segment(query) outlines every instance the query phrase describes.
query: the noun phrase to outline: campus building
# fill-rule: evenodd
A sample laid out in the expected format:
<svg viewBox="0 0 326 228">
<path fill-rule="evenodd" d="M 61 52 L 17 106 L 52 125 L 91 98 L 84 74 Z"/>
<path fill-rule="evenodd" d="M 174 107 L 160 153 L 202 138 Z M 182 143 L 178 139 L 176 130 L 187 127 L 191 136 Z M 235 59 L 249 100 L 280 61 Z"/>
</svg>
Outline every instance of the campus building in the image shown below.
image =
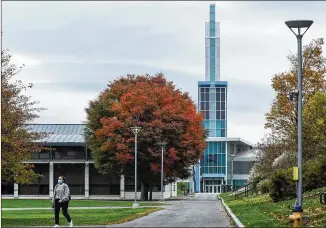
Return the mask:
<svg viewBox="0 0 326 228">
<path fill-rule="evenodd" d="M 194 167 L 194 178 L 195 192 L 216 193 L 222 192 L 224 186 L 243 186 L 247 181 L 250 170 L 255 162 L 250 152 L 252 147 L 250 143 L 240 138 L 230 138 L 227 134 L 227 104 L 228 82 L 220 80 L 220 23 L 215 21 L 215 4 L 210 4 L 209 21 L 205 23 L 205 81 L 198 81 L 198 111 L 203 113 L 204 117 L 204 123 L 205 129 L 209 130 L 209 136 L 207 140 L 208 145 L 204 152 L 203 156 L 198 163 Z"/>
<path fill-rule="evenodd" d="M 2 183 L 1 189 L 2 193 L 2 198 L 48 198 L 53 196 L 53 189 L 57 181 L 58 176 L 62 175 L 67 177 L 67 184 L 69 185 L 71 194 L 73 199 L 98 199 L 129 200 L 134 199 L 134 177 L 130 177 L 120 176 L 110 177 L 99 174 L 94 166 L 94 162 L 92 158 L 91 152 L 87 146 L 84 136 L 84 125 L 80 124 L 34 124 L 27 127 L 29 131 L 48 134 L 37 143 L 49 149 L 38 152 L 34 152 L 31 160 L 24 162 L 34 164 L 34 168 L 35 172 L 42 175 L 36 182 L 30 185 L 20 185 L 13 183 Z M 172 183 L 164 186 L 164 198 L 168 198 L 176 195 L 176 183 Z M 161 199 L 161 188 L 160 183 L 153 185 L 153 199 Z M 140 200 L 140 183 L 137 184 L 137 196 Z"/>
</svg>

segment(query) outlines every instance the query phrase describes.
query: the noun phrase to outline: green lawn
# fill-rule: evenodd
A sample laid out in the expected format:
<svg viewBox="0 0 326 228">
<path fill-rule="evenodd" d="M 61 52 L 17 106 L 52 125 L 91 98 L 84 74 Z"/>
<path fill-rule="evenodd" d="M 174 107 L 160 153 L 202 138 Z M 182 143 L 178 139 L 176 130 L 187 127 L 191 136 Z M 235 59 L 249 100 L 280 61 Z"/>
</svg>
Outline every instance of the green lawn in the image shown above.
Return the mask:
<svg viewBox="0 0 326 228">
<path fill-rule="evenodd" d="M 277 203 L 273 203 L 268 195 L 269 194 L 261 195 L 256 195 L 245 198 L 242 198 L 235 201 L 234 196 L 230 196 L 230 193 L 224 193 L 219 196 L 224 199 L 224 201 L 243 224 L 244 226 L 249 227 L 290 227 L 289 216 L 292 212 L 293 204 L 295 203 L 295 199 L 281 202 Z M 309 221 L 307 226 L 322 227 L 326 227 L 326 207 L 319 204 L 319 194 L 326 191 L 326 186 L 312 191 L 304 193 L 303 199 L 303 203 L 304 215 L 309 217 Z"/>
<path fill-rule="evenodd" d="M 1 202 L 1 207 L 4 208 L 26 208 L 51 207 L 51 200 L 35 199 L 37 200 L 27 199 L 2 199 Z M 107 206 L 105 207 L 112 206 L 132 206 L 133 202 L 131 201 L 120 201 L 98 200 L 74 200 L 72 199 L 69 203 L 69 207 L 94 207 Z M 140 206 L 158 206 L 165 205 L 167 204 L 156 202 L 140 202 Z"/>
<path fill-rule="evenodd" d="M 102 225 L 115 224 L 127 222 L 135 219 L 149 214 L 162 209 L 163 208 L 138 208 L 136 209 L 99 209 L 77 210 L 70 210 L 69 213 L 72 219 L 75 226 L 90 225 Z M 51 210 L 47 211 L 41 210 L 34 210 L 30 211 L 2 211 L 2 227 L 7 226 L 49 226 L 54 225 L 54 214 Z M 60 212 L 60 225 L 67 225 L 67 222 L 64 216 Z"/>
</svg>

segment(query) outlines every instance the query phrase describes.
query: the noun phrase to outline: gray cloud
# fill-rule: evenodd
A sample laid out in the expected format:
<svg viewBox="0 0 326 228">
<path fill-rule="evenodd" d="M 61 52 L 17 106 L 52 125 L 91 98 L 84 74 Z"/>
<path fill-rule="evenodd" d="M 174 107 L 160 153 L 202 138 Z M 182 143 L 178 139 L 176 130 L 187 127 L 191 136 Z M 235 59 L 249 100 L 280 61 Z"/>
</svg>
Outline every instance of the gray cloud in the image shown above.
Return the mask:
<svg viewBox="0 0 326 228">
<path fill-rule="evenodd" d="M 204 60 L 205 50 L 204 27 L 209 15 L 207 6 L 213 2 L 55 2 L 3 2 L 3 46 L 12 50 L 13 56 L 21 56 L 21 63 L 26 63 L 26 67 L 18 76 L 25 81 L 35 83 L 35 87 L 28 93 L 49 109 L 41 114 L 40 123 L 53 122 L 59 123 L 80 122 L 85 119 L 84 109 L 90 99 L 94 98 L 106 85 L 109 80 L 128 73 L 140 74 L 162 72 L 181 89 L 189 92 L 193 99 L 197 100 L 197 80 L 204 80 Z M 304 38 L 303 43 L 308 43 L 312 38 L 326 37 L 325 2 L 308 2 L 216 2 L 216 18 L 221 24 L 221 79 L 229 82 L 228 112 L 229 136 L 241 137 L 253 142 L 259 141 L 263 134 L 264 115 L 268 110 L 274 95 L 269 84 L 273 74 L 288 69 L 286 57 L 290 50 L 296 52 L 296 39 L 283 22 L 290 19 L 311 19 L 316 21 Z"/>
<path fill-rule="evenodd" d="M 103 27 L 103 23 L 98 23 L 90 21 L 81 21 L 70 23 L 62 27 L 45 30 L 17 30 L 8 26 L 4 25 L 4 29 L 7 37 L 13 37 L 10 39 L 4 39 L 4 45 L 9 47 L 14 46 L 17 52 L 45 54 L 51 53 L 53 55 L 71 55 L 72 53 L 76 56 L 86 58 L 124 58 L 147 59 L 156 58 L 154 59 L 166 58 L 177 53 L 184 51 L 182 47 L 174 37 L 167 33 L 158 33 L 151 32 L 151 26 L 130 26 L 108 27 Z"/>
</svg>

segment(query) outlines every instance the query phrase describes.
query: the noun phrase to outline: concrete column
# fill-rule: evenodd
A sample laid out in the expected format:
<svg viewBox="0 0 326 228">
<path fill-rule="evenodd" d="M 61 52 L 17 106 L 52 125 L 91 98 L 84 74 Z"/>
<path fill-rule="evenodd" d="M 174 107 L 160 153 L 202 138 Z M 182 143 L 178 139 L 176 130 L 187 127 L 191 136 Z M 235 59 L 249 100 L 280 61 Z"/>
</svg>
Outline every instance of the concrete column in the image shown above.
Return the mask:
<svg viewBox="0 0 326 228">
<path fill-rule="evenodd" d="M 54 180 L 53 182 L 54 178 L 53 180 L 54 176 L 54 165 L 52 161 L 50 161 L 49 166 L 49 197 L 52 198 L 53 196 L 53 191 L 54 187 L 53 184 Z"/>
<path fill-rule="evenodd" d="M 85 198 L 89 198 L 89 164 L 86 160 L 85 165 Z"/>
<path fill-rule="evenodd" d="M 123 175 L 121 175 L 120 184 L 120 197 L 123 199 L 125 199 L 125 176 Z"/>
<path fill-rule="evenodd" d="M 19 185 L 15 183 L 14 184 L 14 198 L 18 198 L 19 194 Z"/>
</svg>

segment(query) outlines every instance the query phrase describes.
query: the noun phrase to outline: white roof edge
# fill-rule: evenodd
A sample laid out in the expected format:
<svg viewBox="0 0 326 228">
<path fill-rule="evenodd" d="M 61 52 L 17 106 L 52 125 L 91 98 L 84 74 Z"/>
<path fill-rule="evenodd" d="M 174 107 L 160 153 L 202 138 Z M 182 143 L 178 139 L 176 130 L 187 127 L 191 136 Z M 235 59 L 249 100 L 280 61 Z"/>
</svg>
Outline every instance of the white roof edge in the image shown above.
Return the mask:
<svg viewBox="0 0 326 228">
<path fill-rule="evenodd" d="M 209 137 L 208 136 L 207 141 L 220 141 L 235 142 L 241 142 L 249 146 L 253 147 L 254 145 L 251 143 L 241 138 L 232 137 L 228 138 L 230 137 L 227 138 L 223 137 Z"/>
</svg>

